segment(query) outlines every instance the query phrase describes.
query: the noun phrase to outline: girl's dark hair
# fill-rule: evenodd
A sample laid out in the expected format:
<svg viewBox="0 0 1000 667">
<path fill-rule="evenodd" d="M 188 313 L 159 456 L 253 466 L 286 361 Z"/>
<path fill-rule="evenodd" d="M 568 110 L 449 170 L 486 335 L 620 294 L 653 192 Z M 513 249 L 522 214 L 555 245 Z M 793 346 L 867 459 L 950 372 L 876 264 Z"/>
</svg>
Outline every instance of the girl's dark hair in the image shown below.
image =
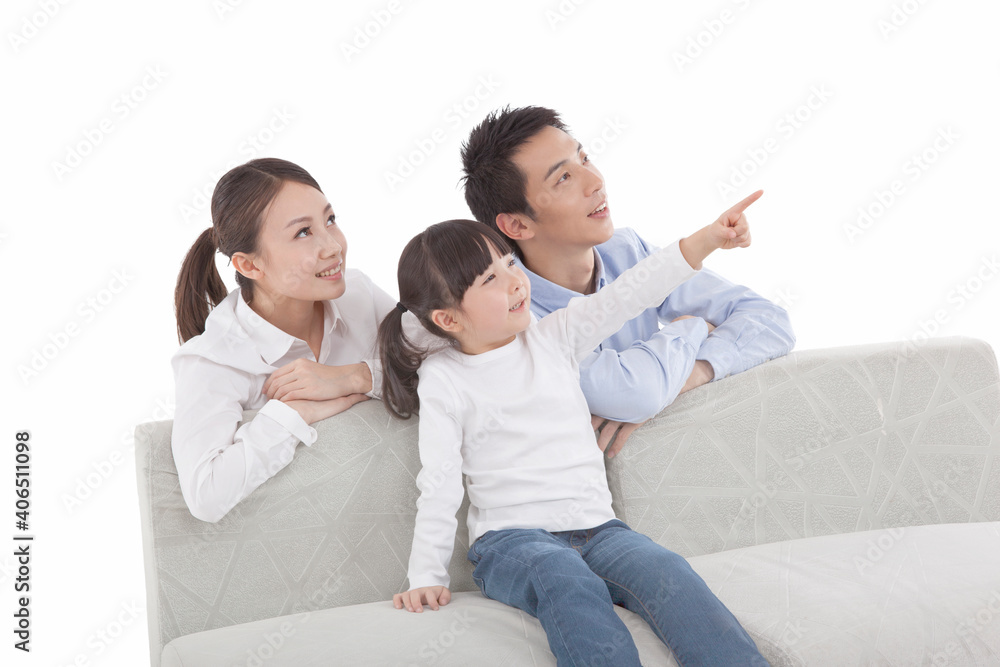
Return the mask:
<svg viewBox="0 0 1000 667">
<path fill-rule="evenodd" d="M 184 258 L 175 289 L 175 312 L 180 343 L 204 332 L 208 313 L 227 296 L 227 291 L 216 267 L 214 257 L 216 250 L 230 258 L 235 252 L 254 253 L 258 251 L 259 238 L 265 211 L 285 183 L 291 181 L 307 185 L 321 191 L 319 185 L 311 175 L 299 166 L 287 161 L 275 158 L 263 158 L 253 160 L 230 170 L 218 182 L 214 190 L 211 203 L 212 227 L 202 232 Z M 236 271 L 236 281 L 246 302 L 251 304 L 253 296 L 253 281 Z"/>
<path fill-rule="evenodd" d="M 497 231 L 471 220 L 450 220 L 430 226 L 406 244 L 399 261 L 397 275 L 401 304 L 414 314 L 427 331 L 444 338 L 450 337 L 431 320 L 432 312 L 439 309 L 459 308 L 466 290 L 494 262 L 491 251 L 503 256 L 512 252 L 509 242 Z M 417 346 L 404 335 L 402 324 L 402 311 L 395 307 L 381 322 L 378 332 L 378 346 L 383 375 L 383 401 L 393 415 L 406 419 L 419 409 L 417 371 L 426 355 L 426 350 Z"/>
</svg>

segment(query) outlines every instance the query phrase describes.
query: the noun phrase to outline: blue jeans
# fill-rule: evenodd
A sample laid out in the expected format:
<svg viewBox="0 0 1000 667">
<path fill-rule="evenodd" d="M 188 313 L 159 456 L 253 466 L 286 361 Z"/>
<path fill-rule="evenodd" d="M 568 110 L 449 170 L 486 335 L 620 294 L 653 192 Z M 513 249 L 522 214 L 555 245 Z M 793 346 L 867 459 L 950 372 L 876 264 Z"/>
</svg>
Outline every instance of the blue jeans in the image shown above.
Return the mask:
<svg viewBox="0 0 1000 667">
<path fill-rule="evenodd" d="M 639 655 L 629 632 L 612 607 L 617 604 L 640 615 L 671 650 L 680 665 L 768 665 L 745 630 L 684 559 L 615 519 L 592 529 L 550 533 L 541 529 L 512 529 L 487 532 L 474 542 L 467 555 L 475 567 L 473 578 L 485 596 L 527 612 L 539 620 L 560 667 L 592 665 L 639 666 Z"/>
</svg>

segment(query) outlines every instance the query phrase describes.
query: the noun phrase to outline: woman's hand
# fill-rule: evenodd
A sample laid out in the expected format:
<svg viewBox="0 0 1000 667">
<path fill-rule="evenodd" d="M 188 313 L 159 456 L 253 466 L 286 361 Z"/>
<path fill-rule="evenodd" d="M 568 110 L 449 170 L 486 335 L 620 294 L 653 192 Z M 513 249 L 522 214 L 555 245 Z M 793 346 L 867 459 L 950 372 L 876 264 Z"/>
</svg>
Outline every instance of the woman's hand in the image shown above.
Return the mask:
<svg viewBox="0 0 1000 667">
<path fill-rule="evenodd" d="M 263 391 L 267 398 L 281 400 L 286 402 L 305 399 L 316 401 L 340 398 L 353 394 L 363 394 L 371 391 L 372 385 L 370 370 L 367 364 L 361 363 L 338 366 L 331 366 L 304 359 L 298 359 L 274 371 L 264 384 Z"/>
<path fill-rule="evenodd" d="M 359 402 L 370 399 L 364 394 L 349 394 L 349 395 L 321 401 L 307 400 L 282 401 L 297 411 L 306 423 L 312 424 L 342 412 Z"/>
<path fill-rule="evenodd" d="M 450 590 L 446 587 L 439 585 L 419 588 L 393 595 L 393 603 L 396 609 L 401 609 L 405 607 L 407 611 L 422 613 L 424 603 L 428 604 L 433 610 L 438 610 L 440 606 L 447 605 L 451 598 Z"/>
</svg>

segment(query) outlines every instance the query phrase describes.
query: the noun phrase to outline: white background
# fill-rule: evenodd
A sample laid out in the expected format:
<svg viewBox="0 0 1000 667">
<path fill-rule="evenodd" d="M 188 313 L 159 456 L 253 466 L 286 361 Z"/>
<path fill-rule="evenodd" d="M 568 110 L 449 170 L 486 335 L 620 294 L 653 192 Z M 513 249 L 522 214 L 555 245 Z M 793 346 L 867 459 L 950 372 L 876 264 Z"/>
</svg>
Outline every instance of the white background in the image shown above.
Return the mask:
<svg viewBox="0 0 1000 667">
<path fill-rule="evenodd" d="M 140 665 L 148 660 L 144 584 L 131 433 L 137 423 L 170 417 L 174 395 L 169 359 L 177 346 L 171 294 L 182 257 L 209 220 L 207 197 L 226 168 L 264 154 L 289 159 L 312 171 L 333 204 L 350 244 L 349 261 L 395 295 L 395 261 L 406 240 L 432 222 L 470 215 L 460 192 L 459 144 L 489 109 L 508 104 L 553 106 L 588 148 L 605 176 L 615 221 L 662 245 L 709 222 L 738 198 L 760 187 L 766 195 L 748 211 L 754 246 L 711 257 L 708 266 L 788 307 L 801 349 L 892 341 L 930 334 L 978 336 L 1000 349 L 1000 281 L 992 264 L 1000 249 L 996 207 L 1000 4 L 985 1 L 929 2 L 877 0 L 676 3 L 591 1 L 481 3 L 434 0 L 324 4 L 317 2 L 71 2 L 7 0 L 2 17 L 3 150 L 0 255 L 5 295 L 3 393 L 0 540 L 14 545 L 13 437 L 21 428 L 32 431 L 32 654 L 13 650 L 13 546 L 0 548 L 0 662 L 15 665 Z M 857 223 L 859 206 L 877 213 L 852 238 L 844 228 Z M 419 164 L 393 188 L 386 180 L 403 162 Z M 882 210 L 877 197 L 895 181 L 898 195 Z M 729 198 L 719 192 L 734 176 L 746 179 Z M 913 157 L 926 153 L 930 164 L 914 169 Z M 219 262 L 231 287 L 233 270 Z"/>
</svg>

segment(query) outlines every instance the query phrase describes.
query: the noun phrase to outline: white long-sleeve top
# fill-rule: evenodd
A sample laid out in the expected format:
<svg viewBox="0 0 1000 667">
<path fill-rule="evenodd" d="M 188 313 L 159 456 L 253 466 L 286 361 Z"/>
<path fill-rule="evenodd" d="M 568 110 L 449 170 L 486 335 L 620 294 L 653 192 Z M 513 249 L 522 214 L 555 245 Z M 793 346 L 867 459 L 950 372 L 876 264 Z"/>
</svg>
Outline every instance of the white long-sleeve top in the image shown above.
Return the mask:
<svg viewBox="0 0 1000 667">
<path fill-rule="evenodd" d="M 487 531 L 511 528 L 541 528 L 552 532 L 591 528 L 614 518 L 602 453 L 597 445 L 588 405 L 579 383 L 579 364 L 602 341 L 650 305 L 662 302 L 670 291 L 695 274 L 675 242 L 648 257 L 595 294 L 570 300 L 568 306 L 532 323 L 509 344 L 481 354 L 467 355 L 452 347 L 425 360 L 419 371 L 418 395 L 420 400 L 419 449 L 422 468 L 416 479 L 420 494 L 408 571 L 410 589 L 451 583 L 448 572 L 457 526 L 456 513 L 463 498 L 463 475 L 469 496 L 468 529 L 472 542 Z"/>
<path fill-rule="evenodd" d="M 218 521 L 235 505 L 290 462 L 298 442 L 310 445 L 316 441 L 316 431 L 292 408 L 279 400 L 267 399 L 261 388 L 275 370 L 297 359 L 304 358 L 328 365 L 343 365 L 364 362 L 370 367 L 373 383 L 369 396 L 380 397 L 383 373 L 375 349 L 377 326 L 396 302 L 358 269 L 346 270 L 346 292 L 335 300 L 324 301 L 324 334 L 318 360 L 306 342 L 284 332 L 257 315 L 235 289 L 208 315 L 205 332 L 186 341 L 172 358 L 176 389 L 176 409 L 172 433 L 172 449 L 183 496 L 194 517 L 211 522 Z M 237 429 L 243 410 L 260 409 L 254 418 Z M 423 330 L 414 318 L 412 324 Z"/>
</svg>

